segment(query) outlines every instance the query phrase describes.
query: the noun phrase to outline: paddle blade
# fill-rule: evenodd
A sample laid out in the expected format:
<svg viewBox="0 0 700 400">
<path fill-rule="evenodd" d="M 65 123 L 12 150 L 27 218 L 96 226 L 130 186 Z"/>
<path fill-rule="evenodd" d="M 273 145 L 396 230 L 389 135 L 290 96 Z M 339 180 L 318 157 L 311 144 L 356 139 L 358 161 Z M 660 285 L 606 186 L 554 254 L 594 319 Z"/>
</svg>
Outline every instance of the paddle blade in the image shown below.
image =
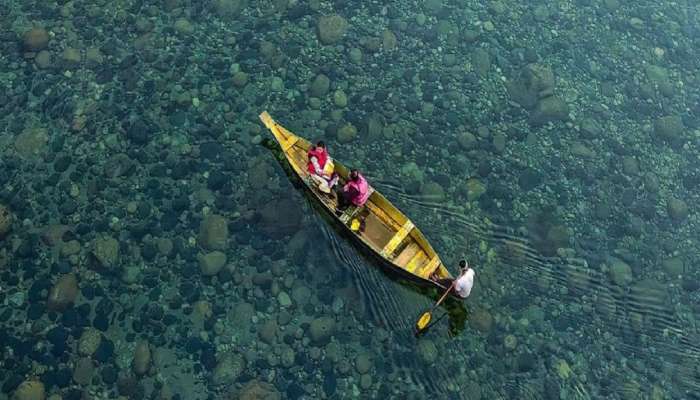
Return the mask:
<svg viewBox="0 0 700 400">
<path fill-rule="evenodd" d="M 430 322 L 431 320 L 431 314 L 428 310 L 427 312 L 423 313 L 420 317 L 416 323 L 416 329 L 419 331 L 425 329 Z"/>
</svg>

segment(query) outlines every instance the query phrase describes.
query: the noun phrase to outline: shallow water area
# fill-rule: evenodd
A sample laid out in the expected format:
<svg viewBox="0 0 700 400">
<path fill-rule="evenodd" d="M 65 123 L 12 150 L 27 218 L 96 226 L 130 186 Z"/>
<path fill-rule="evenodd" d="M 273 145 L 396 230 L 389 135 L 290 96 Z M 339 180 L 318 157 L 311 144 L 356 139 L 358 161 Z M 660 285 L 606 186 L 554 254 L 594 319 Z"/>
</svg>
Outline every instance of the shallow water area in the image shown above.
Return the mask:
<svg viewBox="0 0 700 400">
<path fill-rule="evenodd" d="M 700 280 L 699 262 L 700 114 L 700 7 L 693 1 L 572 0 L 559 2 L 471 1 L 222 0 L 108 1 L 6 1 L 0 15 L 0 399 L 389 399 L 696 399 L 700 397 Z M 414 222 L 455 275 L 462 257 L 476 269 L 476 285 L 466 302 L 450 299 L 433 313 L 433 325 L 421 335 L 414 335 L 415 320 L 443 294 L 397 277 L 366 254 L 320 210 L 292 173 L 257 115 L 266 110 L 282 125 L 311 141 L 324 140 L 335 159 L 363 171 L 371 184 Z"/>
</svg>

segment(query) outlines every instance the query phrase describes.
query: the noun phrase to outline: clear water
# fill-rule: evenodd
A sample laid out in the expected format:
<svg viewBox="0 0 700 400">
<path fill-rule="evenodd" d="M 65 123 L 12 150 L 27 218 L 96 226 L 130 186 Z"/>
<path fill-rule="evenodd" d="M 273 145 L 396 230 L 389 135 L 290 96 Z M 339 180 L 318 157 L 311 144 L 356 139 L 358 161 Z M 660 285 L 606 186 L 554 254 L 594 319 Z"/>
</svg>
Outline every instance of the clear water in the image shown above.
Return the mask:
<svg viewBox="0 0 700 400">
<path fill-rule="evenodd" d="M 217 0 L 126 1 L 9 1 L 0 8 L 0 150 L 0 324 L 0 398 L 59 395 L 65 399 L 117 397 L 177 399 L 274 398 L 635 399 L 700 398 L 698 235 L 700 92 L 698 3 L 692 2 L 585 0 L 556 2 Z M 412 333 L 415 320 L 440 294 L 389 275 L 330 224 L 288 174 L 257 115 L 265 110 L 299 135 L 328 143 L 332 156 L 365 172 L 372 184 L 413 220 L 455 273 L 458 259 L 467 258 L 477 271 L 476 287 L 467 302 L 450 301 L 435 313 L 436 324 L 418 338 Z"/>
</svg>

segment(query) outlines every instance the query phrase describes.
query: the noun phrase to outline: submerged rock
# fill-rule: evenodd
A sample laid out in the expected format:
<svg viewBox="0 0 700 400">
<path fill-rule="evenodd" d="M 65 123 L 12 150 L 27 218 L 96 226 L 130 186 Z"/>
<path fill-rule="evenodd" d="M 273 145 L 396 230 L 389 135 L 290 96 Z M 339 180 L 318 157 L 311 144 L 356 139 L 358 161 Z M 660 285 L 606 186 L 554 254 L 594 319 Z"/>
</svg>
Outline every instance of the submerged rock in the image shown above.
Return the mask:
<svg viewBox="0 0 700 400">
<path fill-rule="evenodd" d="M 547 124 L 545 123 L 560 121 L 566 121 L 569 117 L 569 105 L 562 99 L 555 96 L 550 96 L 539 101 L 530 116 L 530 123 L 537 126 Z"/>
<path fill-rule="evenodd" d="M 437 359 L 438 355 L 438 351 L 437 347 L 434 342 L 428 339 L 422 339 L 418 344 L 417 352 L 420 359 L 427 364 L 433 364 Z"/>
<path fill-rule="evenodd" d="M 73 273 L 62 276 L 50 290 L 47 302 L 47 306 L 50 310 L 57 311 L 62 311 L 69 307 L 74 303 L 79 291 L 77 279 Z"/>
<path fill-rule="evenodd" d="M 487 310 L 483 309 L 476 309 L 472 314 L 469 320 L 470 326 L 484 334 L 490 333 L 493 323 L 493 318 Z"/>
<path fill-rule="evenodd" d="M 73 380 L 79 385 L 87 385 L 91 382 L 94 375 L 95 367 L 92 360 L 88 358 L 80 358 L 76 363 L 73 372 Z"/>
<path fill-rule="evenodd" d="M 150 367 L 151 363 L 151 352 L 147 341 L 140 341 L 136 346 L 134 351 L 133 366 L 134 371 L 137 375 L 141 376 L 145 375 L 148 371 Z"/>
<path fill-rule="evenodd" d="M 103 237 L 95 240 L 93 244 L 93 254 L 102 267 L 109 269 L 114 267 L 118 264 L 119 248 L 119 244 L 117 240 L 111 237 Z"/>
<path fill-rule="evenodd" d="M 20 384 L 13 394 L 12 400 L 43 400 L 46 398 L 46 394 L 44 384 L 37 380 L 26 380 Z"/>
<path fill-rule="evenodd" d="M 92 328 L 86 328 L 83 332 L 78 342 L 78 354 L 85 356 L 92 356 L 96 352 L 100 345 L 102 340 L 102 336 L 101 332 L 96 329 Z"/>
<path fill-rule="evenodd" d="M 535 107 L 540 99 L 552 96 L 555 83 L 554 75 L 550 68 L 537 64 L 529 64 L 521 70 L 518 76 L 506 85 L 509 93 L 512 98 L 523 107 L 527 109 L 531 109 Z"/>
<path fill-rule="evenodd" d="M 200 245 L 205 248 L 211 250 L 222 250 L 226 248 L 228 237 L 228 227 L 226 219 L 223 216 L 211 214 L 206 216 L 200 225 L 200 228 L 198 240 Z"/>
<path fill-rule="evenodd" d="M 620 286 L 624 287 L 630 283 L 633 279 L 632 270 L 630 266 L 625 262 L 619 259 L 615 258 L 611 260 L 609 267 L 609 276 L 612 282 Z"/>
<path fill-rule="evenodd" d="M 342 17 L 338 15 L 332 15 L 328 16 L 321 16 L 318 21 L 317 29 L 320 42 L 327 45 L 339 42 L 343 37 L 348 27 L 348 22 Z"/>
<path fill-rule="evenodd" d="M 274 385 L 269 383 L 256 380 L 252 380 L 245 384 L 237 394 L 233 394 L 229 399 L 234 400 L 281 400 L 281 395 Z"/>
<path fill-rule="evenodd" d="M 245 361 L 241 354 L 235 353 L 226 353 L 219 361 L 214 369 L 211 379 L 214 385 L 221 385 L 230 384 L 236 381 L 245 368 Z"/>
<path fill-rule="evenodd" d="M 264 205 L 261 210 L 261 228 L 268 236 L 274 239 L 280 239 L 294 234 L 301 228 L 302 216 L 302 212 L 300 207 L 295 202 L 288 198 L 274 200 Z"/>
<path fill-rule="evenodd" d="M 329 317 L 320 317 L 312 321 L 309 328 L 309 335 L 312 341 L 317 344 L 326 344 L 334 333 L 335 329 L 335 322 L 333 318 Z"/>
<path fill-rule="evenodd" d="M 685 127 L 680 116 L 676 115 L 668 115 L 670 116 L 659 117 L 654 123 L 654 135 L 661 140 L 673 143 L 681 141 L 684 135 Z"/>
<path fill-rule="evenodd" d="M 681 222 L 685 220 L 688 216 L 689 212 L 689 208 L 686 202 L 680 199 L 674 198 L 670 198 L 667 202 L 667 210 L 670 217 L 676 222 Z"/>
<path fill-rule="evenodd" d="M 219 273 L 219 272 L 223 267 L 226 263 L 227 259 L 226 254 L 220 251 L 215 251 L 205 254 L 199 254 L 198 257 L 200 268 L 203 275 L 208 276 L 213 276 Z"/>
<path fill-rule="evenodd" d="M 42 27 L 35 27 L 24 33 L 22 40 L 24 49 L 28 51 L 32 51 L 35 52 L 43 49 L 47 47 L 50 39 L 48 32 Z"/>
<path fill-rule="evenodd" d="M 11 229 L 14 218 L 14 216 L 8 208 L 0 203 L 0 238 L 3 238 Z"/>
</svg>

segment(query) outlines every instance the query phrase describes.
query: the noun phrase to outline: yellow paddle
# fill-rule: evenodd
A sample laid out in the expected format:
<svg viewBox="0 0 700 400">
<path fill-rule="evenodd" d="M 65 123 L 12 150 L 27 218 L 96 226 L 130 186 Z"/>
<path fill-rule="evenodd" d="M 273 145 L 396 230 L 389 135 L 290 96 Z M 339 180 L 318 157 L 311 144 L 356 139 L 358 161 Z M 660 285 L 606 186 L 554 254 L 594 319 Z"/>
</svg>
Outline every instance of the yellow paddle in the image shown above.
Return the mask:
<svg viewBox="0 0 700 400">
<path fill-rule="evenodd" d="M 456 283 L 456 278 L 449 287 L 433 307 L 421 314 L 416 324 L 416 329 L 418 334 L 427 327 L 430 322 L 432 317 L 431 313 L 444 301 Z"/>
</svg>

